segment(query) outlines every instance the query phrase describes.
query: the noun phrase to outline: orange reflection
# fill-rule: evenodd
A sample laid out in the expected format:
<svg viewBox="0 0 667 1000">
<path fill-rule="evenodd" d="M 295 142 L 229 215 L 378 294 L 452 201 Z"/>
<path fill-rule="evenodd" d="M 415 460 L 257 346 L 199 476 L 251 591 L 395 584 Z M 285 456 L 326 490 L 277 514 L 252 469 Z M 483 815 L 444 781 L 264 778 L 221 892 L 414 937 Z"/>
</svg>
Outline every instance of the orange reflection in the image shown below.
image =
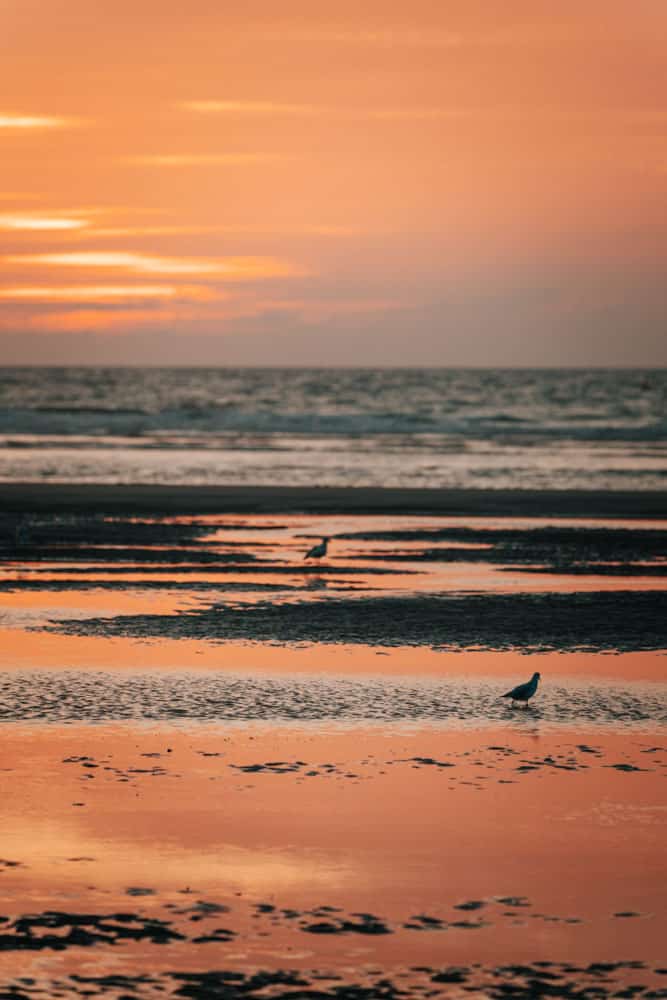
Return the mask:
<svg viewBox="0 0 667 1000">
<path fill-rule="evenodd" d="M 383 675 L 394 677 L 466 677 L 521 678 L 535 662 L 544 677 L 583 678 L 634 681 L 665 682 L 665 659 L 663 654 L 651 652 L 624 653 L 620 655 L 576 652 L 532 654 L 530 661 L 520 652 L 466 651 L 464 660 L 461 653 L 410 647 L 376 649 L 371 647 L 321 644 L 286 646 L 247 642 L 217 642 L 190 639 L 152 640 L 61 635 L 6 627 L 0 630 L 3 653 L 3 670 L 74 668 L 112 670 L 142 669 L 260 671 L 292 674 Z M 44 599 L 33 606 L 41 617 L 49 604 Z M 52 602 L 57 606 L 61 595 L 53 595 Z"/>
<path fill-rule="evenodd" d="M 184 730 L 122 726 L 51 728 L 5 727 L 3 767 L 3 854 L 26 866 L 7 869 L 0 880 L 2 912 L 33 912 L 48 909 L 111 913 L 119 907 L 180 922 L 175 911 L 200 898 L 230 906 L 223 922 L 241 933 L 236 948 L 249 963 L 282 963 L 287 944 L 302 952 L 303 964 L 348 963 L 359 941 L 311 938 L 288 923 L 253 925 L 251 905 L 259 901 L 300 910 L 327 905 L 376 914 L 396 927 L 396 934 L 363 942 L 368 958 L 389 967 L 414 961 L 440 962 L 445 945 L 449 961 L 515 961 L 562 958 L 578 961 L 623 955 L 659 960 L 664 928 L 660 912 L 665 817 L 660 795 L 661 775 L 651 755 L 652 739 L 566 732 L 553 736 L 490 730 L 462 733 L 356 731 L 333 734 L 253 727 L 238 731 L 221 726 Z M 419 912 L 451 922 L 462 917 L 486 922 L 482 929 L 415 934 L 401 929 L 401 922 Z M 244 773 L 229 765 L 301 760 L 305 765 L 295 773 Z M 524 775 L 516 772 L 524 761 L 572 757 L 586 768 L 570 771 L 546 766 Z M 649 769 L 629 775 L 607 765 L 628 759 Z M 471 917 L 453 907 L 472 898 L 487 904 Z M 194 949 L 175 944 L 179 961 L 206 961 Z M 121 950 L 133 967 L 149 958 L 144 948 Z M 124 891 L 134 885 L 149 887 L 155 894 L 130 900 Z M 508 910 L 497 898 L 525 897 L 528 907 Z M 414 765 L 414 757 L 454 763 L 451 769 Z M 613 913 L 630 909 L 646 916 L 634 921 L 614 920 Z M 160 969 L 175 961 L 170 949 L 153 958 Z"/>
</svg>

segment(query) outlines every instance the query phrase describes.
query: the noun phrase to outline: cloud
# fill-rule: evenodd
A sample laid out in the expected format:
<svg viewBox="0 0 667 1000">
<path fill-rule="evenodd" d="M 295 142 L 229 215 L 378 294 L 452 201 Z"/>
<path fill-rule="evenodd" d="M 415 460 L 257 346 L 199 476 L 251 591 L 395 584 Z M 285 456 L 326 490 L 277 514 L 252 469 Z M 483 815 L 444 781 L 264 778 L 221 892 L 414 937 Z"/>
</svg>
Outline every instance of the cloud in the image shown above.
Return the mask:
<svg viewBox="0 0 667 1000">
<path fill-rule="evenodd" d="M 179 298 L 186 300 L 209 300 L 215 297 L 208 289 L 189 286 L 157 285 L 93 285 L 41 286 L 21 286 L 0 288 L 0 300 L 10 302 L 30 302 L 39 303 L 62 302 L 102 303 L 136 299 L 143 300 L 174 299 Z"/>
<path fill-rule="evenodd" d="M 26 214 L 0 214 L 0 230 L 9 231 L 68 231 L 83 228 L 90 224 L 89 220 L 55 215 L 49 216 Z"/>
<path fill-rule="evenodd" d="M 0 112 L 0 129 L 24 130 L 37 129 L 50 129 L 55 128 L 70 127 L 78 123 L 76 119 L 66 117 L 38 115 L 30 115 L 11 112 Z"/>
<path fill-rule="evenodd" d="M 579 121 L 606 126 L 611 122 L 620 121 L 650 125 L 663 125 L 667 120 L 667 108 L 618 107 L 575 107 L 544 104 L 523 106 L 495 104 L 448 107 L 439 106 L 369 107 L 282 103 L 271 101 L 205 99 L 178 103 L 177 107 L 201 115 L 223 115 L 332 117 L 353 120 L 370 120 L 385 121 L 481 119 L 519 121 L 533 117 L 560 119 L 567 121 Z"/>
<path fill-rule="evenodd" d="M 560 19 L 556 16 L 530 18 L 519 21 L 508 16 L 504 25 L 500 28 L 485 30 L 479 26 L 463 31 L 452 31 L 439 26 L 422 24 L 418 27 L 411 27 L 406 24 L 382 25 L 357 28 L 344 24 L 331 23 L 302 28 L 279 24 L 262 31 L 253 30 L 253 38 L 271 42 L 284 42 L 392 49 L 456 49 L 476 47 L 501 48 L 559 46 L 581 43 L 587 45 L 606 44 L 613 45 L 638 38 L 661 39 L 664 33 L 661 5 L 655 7 L 658 20 L 637 18 L 630 22 L 625 14 L 620 18 L 610 18 L 607 22 L 596 13 L 592 18 L 581 15 L 577 7 L 574 16 L 565 13 Z M 418 20 L 415 14 L 411 19 L 413 24 Z M 489 24 L 495 19 L 491 13 Z"/>
<path fill-rule="evenodd" d="M 309 43 L 325 43 L 392 48 L 415 48 L 440 49 L 457 48 L 464 44 L 466 40 L 463 34 L 435 29 L 410 29 L 403 27 L 360 30 L 343 28 L 332 26 L 313 29 L 285 29 L 281 28 L 261 33 L 261 37 L 271 41 L 291 41 Z"/>
<path fill-rule="evenodd" d="M 274 162 L 287 159 L 284 155 L 275 153 L 234 153 L 212 154 L 153 154 L 123 157 L 120 162 L 130 165 L 172 168 L 195 166 L 240 166 L 253 164 Z"/>
<path fill-rule="evenodd" d="M 321 110 L 317 105 L 307 104 L 282 103 L 270 101 L 223 100 L 197 100 L 180 102 L 178 106 L 184 109 L 198 113 L 223 113 L 262 114 L 307 115 L 316 114 Z"/>
<path fill-rule="evenodd" d="M 180 258 L 121 251 L 82 251 L 78 252 L 9 255 L 4 258 L 8 263 L 60 267 L 114 269 L 139 274 L 180 275 L 192 275 L 218 277 L 230 280 L 238 280 L 288 276 L 297 273 L 291 265 L 284 261 L 269 257 Z"/>
<path fill-rule="evenodd" d="M 337 318 L 351 322 L 356 318 L 372 315 L 380 315 L 403 308 L 402 303 L 391 300 L 270 300 L 237 300 L 219 303 L 213 302 L 202 310 L 201 305 L 183 300 L 150 303 L 144 300 L 133 303 L 82 303 L 80 308 L 73 303 L 72 308 L 56 309 L 12 316 L 0 326 L 45 333 L 56 332 L 97 332 L 112 331 L 138 333 L 158 327 L 168 330 L 177 324 L 187 323 L 189 329 L 227 334 L 234 333 L 238 322 L 255 320 L 269 323 L 282 322 L 281 317 L 294 324 L 330 322 Z"/>
<path fill-rule="evenodd" d="M 427 108 L 410 107 L 406 108 L 394 108 L 369 110 L 366 114 L 360 113 L 357 117 L 366 117 L 378 120 L 425 120 L 458 119 L 468 117 L 475 112 L 465 108 L 441 108 L 435 107 Z"/>
<path fill-rule="evenodd" d="M 123 226 L 113 227 L 91 228 L 76 234 L 87 238 L 106 237 L 132 237 L 178 235 L 213 235 L 218 234 L 241 235 L 267 235 L 278 234 L 283 235 L 341 237 L 357 236 L 366 231 L 358 227 L 333 224 L 319 224 L 292 226 L 287 223 L 283 224 L 236 224 L 200 226 L 188 225 Z"/>
<path fill-rule="evenodd" d="M 73 311 L 55 312 L 44 315 L 28 317 L 22 324 L 24 328 L 44 332 L 94 332 L 118 329 L 128 329 L 135 332 L 138 328 L 173 322 L 178 316 L 177 312 L 170 309 L 159 308 L 150 310 L 142 309 L 132 309 L 109 312 L 102 309 L 85 309 Z"/>
<path fill-rule="evenodd" d="M 420 120 L 463 117 L 471 112 L 466 109 L 457 108 L 425 107 L 371 108 L 285 103 L 269 101 L 223 100 L 210 99 L 180 102 L 177 107 L 199 114 L 256 115 L 321 117 L 328 116 L 362 120 L 373 119 L 382 120 L 413 119 Z"/>
</svg>

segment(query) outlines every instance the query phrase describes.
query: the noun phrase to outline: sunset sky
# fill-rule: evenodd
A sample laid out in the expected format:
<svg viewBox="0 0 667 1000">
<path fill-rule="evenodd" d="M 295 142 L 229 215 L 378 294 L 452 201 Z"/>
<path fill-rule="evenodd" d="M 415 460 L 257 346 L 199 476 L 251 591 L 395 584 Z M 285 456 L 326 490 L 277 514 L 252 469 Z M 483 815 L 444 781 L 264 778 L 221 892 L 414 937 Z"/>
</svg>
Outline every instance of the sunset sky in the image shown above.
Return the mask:
<svg viewBox="0 0 667 1000">
<path fill-rule="evenodd" d="M 663 0 L 365 0 L 249 0 L 239 5 L 213 0 L 0 0 L 0 363 L 203 364 L 651 365 L 667 363 L 667 3 Z"/>
</svg>

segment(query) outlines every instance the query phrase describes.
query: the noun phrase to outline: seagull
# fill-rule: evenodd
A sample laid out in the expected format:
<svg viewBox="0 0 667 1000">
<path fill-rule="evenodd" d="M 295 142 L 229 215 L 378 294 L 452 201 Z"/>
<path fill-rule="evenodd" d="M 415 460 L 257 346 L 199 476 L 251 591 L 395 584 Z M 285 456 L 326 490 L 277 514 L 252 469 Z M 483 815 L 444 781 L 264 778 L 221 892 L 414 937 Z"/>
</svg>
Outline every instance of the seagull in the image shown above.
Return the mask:
<svg viewBox="0 0 667 1000">
<path fill-rule="evenodd" d="M 304 559 L 313 558 L 320 559 L 326 555 L 328 543 L 331 539 L 328 537 L 323 537 L 322 541 L 318 544 L 314 546 L 305 554 Z"/>
<path fill-rule="evenodd" d="M 530 681 L 519 685 L 506 693 L 502 697 L 512 699 L 512 704 L 516 701 L 523 702 L 527 705 L 528 701 L 536 692 L 541 676 L 539 672 L 535 672 Z"/>
</svg>

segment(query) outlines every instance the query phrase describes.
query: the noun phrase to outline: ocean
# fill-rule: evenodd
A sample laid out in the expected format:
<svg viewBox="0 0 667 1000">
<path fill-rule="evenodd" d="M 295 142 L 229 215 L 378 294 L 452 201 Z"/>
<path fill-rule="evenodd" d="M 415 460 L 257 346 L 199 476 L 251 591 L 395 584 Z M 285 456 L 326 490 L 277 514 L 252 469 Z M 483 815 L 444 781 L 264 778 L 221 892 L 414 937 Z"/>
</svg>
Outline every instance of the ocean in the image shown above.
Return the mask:
<svg viewBox="0 0 667 1000">
<path fill-rule="evenodd" d="M 215 485 L 287 485 L 496 488 L 664 489 L 667 467 L 667 370 L 238 369 L 44 368 L 0 368 L 0 481 Z"/>
</svg>

